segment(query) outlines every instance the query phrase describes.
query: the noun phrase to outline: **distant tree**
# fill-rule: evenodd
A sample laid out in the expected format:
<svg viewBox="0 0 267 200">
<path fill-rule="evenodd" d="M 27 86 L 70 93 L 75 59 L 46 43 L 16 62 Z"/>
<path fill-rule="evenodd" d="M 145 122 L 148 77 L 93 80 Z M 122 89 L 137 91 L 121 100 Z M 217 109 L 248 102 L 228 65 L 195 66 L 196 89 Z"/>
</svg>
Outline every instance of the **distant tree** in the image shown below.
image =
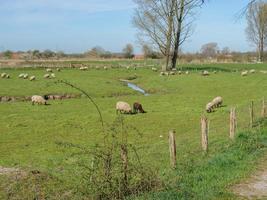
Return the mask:
<svg viewBox="0 0 267 200">
<path fill-rule="evenodd" d="M 266 42 L 267 34 L 267 3 L 262 1 L 258 1 L 253 4 L 250 5 L 248 9 L 247 16 L 247 26 L 246 31 L 247 37 L 250 42 L 257 47 L 258 57 L 258 61 L 263 61 L 264 49 L 266 47 L 267 41 Z"/>
<path fill-rule="evenodd" d="M 162 70 L 165 71 L 176 67 L 176 63 L 181 46 L 191 34 L 192 30 L 192 23 L 194 20 L 194 9 L 202 5 L 205 2 L 202 0 L 134 0 L 137 6 L 133 20 L 134 25 L 138 28 L 141 37 L 145 40 L 153 44 L 161 53 L 165 58 L 165 63 L 162 67 Z"/>
<path fill-rule="evenodd" d="M 218 46 L 218 44 L 214 42 L 210 43 L 209 43 L 202 45 L 201 50 L 200 50 L 203 56 L 206 57 L 214 57 L 216 56 L 219 49 Z"/>
<path fill-rule="evenodd" d="M 10 59 L 12 56 L 13 52 L 9 50 L 3 52 L 3 56 L 8 59 Z"/>
<path fill-rule="evenodd" d="M 134 48 L 132 44 L 127 44 L 123 49 L 123 53 L 125 58 L 133 58 L 134 56 L 133 51 L 134 53 Z"/>
<path fill-rule="evenodd" d="M 51 58 L 55 56 L 55 53 L 53 51 L 49 50 L 46 50 L 42 53 L 42 57 L 47 59 L 50 58 Z"/>
<path fill-rule="evenodd" d="M 66 56 L 66 55 L 63 51 L 60 51 L 56 52 L 57 59 L 58 58 L 62 58 Z"/>
<path fill-rule="evenodd" d="M 221 50 L 221 54 L 226 55 L 230 54 L 230 48 L 229 47 L 225 47 Z"/>
<path fill-rule="evenodd" d="M 40 51 L 38 50 L 34 50 L 31 52 L 29 53 L 31 54 L 33 58 L 37 58 L 37 59 L 41 58 L 42 55 Z"/>
</svg>

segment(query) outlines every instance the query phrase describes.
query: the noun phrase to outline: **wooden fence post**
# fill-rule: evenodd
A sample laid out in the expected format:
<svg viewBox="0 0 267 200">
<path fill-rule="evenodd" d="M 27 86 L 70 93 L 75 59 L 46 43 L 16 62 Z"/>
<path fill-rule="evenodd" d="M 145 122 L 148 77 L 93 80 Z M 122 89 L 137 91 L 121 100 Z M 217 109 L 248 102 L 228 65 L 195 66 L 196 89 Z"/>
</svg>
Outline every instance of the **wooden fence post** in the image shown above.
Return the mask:
<svg viewBox="0 0 267 200">
<path fill-rule="evenodd" d="M 253 128 L 254 118 L 254 103 L 252 100 L 250 107 L 250 128 Z"/>
<path fill-rule="evenodd" d="M 202 142 L 202 147 L 203 151 L 207 152 L 208 150 L 208 128 L 209 124 L 208 126 L 208 121 L 207 117 L 203 116 L 202 115 L 201 122 L 201 126 Z"/>
<path fill-rule="evenodd" d="M 263 98 L 262 105 L 262 113 L 261 111 L 262 118 L 265 118 L 266 116 L 266 111 L 265 98 Z"/>
<path fill-rule="evenodd" d="M 169 142 L 170 158 L 170 163 L 172 168 L 176 168 L 176 145 L 175 132 L 176 131 L 173 130 L 169 131 Z"/>
<path fill-rule="evenodd" d="M 236 110 L 235 108 L 231 108 L 230 113 L 230 138 L 233 139 L 234 139 L 236 130 L 236 123 L 237 125 L 236 120 Z"/>
</svg>

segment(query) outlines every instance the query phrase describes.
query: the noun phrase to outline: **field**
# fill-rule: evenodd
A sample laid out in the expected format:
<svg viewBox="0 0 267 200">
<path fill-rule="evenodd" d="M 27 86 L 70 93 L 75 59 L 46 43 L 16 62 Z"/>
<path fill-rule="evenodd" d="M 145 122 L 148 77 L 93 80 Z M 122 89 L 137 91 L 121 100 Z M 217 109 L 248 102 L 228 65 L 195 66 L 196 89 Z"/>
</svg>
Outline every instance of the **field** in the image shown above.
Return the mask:
<svg viewBox="0 0 267 200">
<path fill-rule="evenodd" d="M 32 68 L 0 69 L 0 73 L 5 72 L 11 74 L 11 79 L 0 79 L 0 96 L 25 96 L 37 94 L 62 94 L 67 93 L 80 94 L 77 90 L 56 82 L 56 80 L 65 80 L 86 91 L 94 100 L 101 110 L 105 126 L 108 127 L 116 118 L 115 103 L 120 100 L 132 103 L 139 101 L 148 113 L 133 115 L 124 115 L 125 123 L 138 129 L 141 135 L 130 129 L 130 141 L 138 146 L 142 161 L 156 169 L 160 178 L 167 185 L 153 192 L 134 197 L 138 199 L 198 199 L 237 199 L 230 191 L 229 186 L 247 176 L 255 167 L 254 162 L 266 151 L 267 133 L 264 128 L 255 132 L 253 136 L 249 136 L 251 130 L 244 129 L 241 136 L 234 145 L 228 138 L 229 111 L 232 106 L 242 109 L 242 120 L 246 120 L 246 109 L 252 99 L 258 103 L 266 95 L 267 87 L 267 75 L 258 71 L 267 69 L 264 64 L 210 64 L 201 66 L 185 65 L 180 69 L 190 71 L 190 75 L 159 76 L 159 72 L 153 72 L 150 67 L 142 67 L 135 69 L 117 68 L 105 70 L 101 69 L 90 69 L 84 72 L 77 69 L 64 68 L 61 72 L 56 72 L 56 79 L 45 80 L 42 76 L 46 73 L 44 68 Z M 77 187 L 80 183 L 81 175 L 77 162 L 85 157 L 75 155 L 77 149 L 63 147 L 60 143 L 70 143 L 91 148 L 95 145 L 102 142 L 101 125 L 98 114 L 94 106 L 83 95 L 82 98 L 63 100 L 51 100 L 49 106 L 32 106 L 30 102 L 16 102 L 0 103 L 0 166 L 19 168 L 25 170 L 38 170 L 50 177 L 39 180 L 38 184 L 42 185 L 42 191 L 47 199 L 86 199 L 83 193 L 78 191 Z M 207 115 L 210 121 L 209 152 L 207 156 L 201 152 L 200 137 L 200 116 L 205 113 L 205 104 L 216 96 L 224 96 L 224 106 L 213 113 Z M 5 176 L 0 176 L 0 198 L 29 198 L 31 193 L 24 190 L 30 186 L 18 186 Z M 172 129 L 176 130 L 177 148 L 177 160 L 178 166 L 176 170 L 170 169 L 169 159 L 168 132 Z M 127 87 L 120 79 L 129 79 L 151 95 L 145 96 Z M 20 73 L 26 73 L 37 76 L 37 80 L 33 82 L 17 78 Z M 256 69 L 257 73 L 241 78 L 240 71 L 244 69 Z M 218 72 L 208 77 L 203 77 L 198 73 L 203 69 Z M 248 122 L 242 122 L 245 129 Z"/>
</svg>

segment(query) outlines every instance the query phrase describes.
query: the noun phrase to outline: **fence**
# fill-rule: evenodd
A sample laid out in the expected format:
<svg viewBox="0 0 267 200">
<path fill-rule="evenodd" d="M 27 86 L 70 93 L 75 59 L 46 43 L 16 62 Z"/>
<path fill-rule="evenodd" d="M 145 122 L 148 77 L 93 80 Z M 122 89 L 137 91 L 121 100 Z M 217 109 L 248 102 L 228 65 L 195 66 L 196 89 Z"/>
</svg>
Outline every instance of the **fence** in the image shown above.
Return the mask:
<svg viewBox="0 0 267 200">
<path fill-rule="evenodd" d="M 209 134 L 215 134 L 219 132 L 223 132 L 225 136 L 229 138 L 234 141 L 236 133 L 241 131 L 250 130 L 255 127 L 256 127 L 259 121 L 267 117 L 267 110 L 265 98 L 263 98 L 260 100 L 252 101 L 245 105 L 238 107 L 232 107 L 228 110 L 227 110 L 226 114 L 218 118 L 214 118 L 210 119 L 210 117 L 206 115 L 201 116 L 200 121 L 200 130 L 201 128 L 200 135 L 202 148 L 203 152 L 207 153 L 209 148 Z M 176 167 L 176 150 L 175 131 L 169 131 L 169 144 L 171 165 L 172 169 Z"/>
</svg>

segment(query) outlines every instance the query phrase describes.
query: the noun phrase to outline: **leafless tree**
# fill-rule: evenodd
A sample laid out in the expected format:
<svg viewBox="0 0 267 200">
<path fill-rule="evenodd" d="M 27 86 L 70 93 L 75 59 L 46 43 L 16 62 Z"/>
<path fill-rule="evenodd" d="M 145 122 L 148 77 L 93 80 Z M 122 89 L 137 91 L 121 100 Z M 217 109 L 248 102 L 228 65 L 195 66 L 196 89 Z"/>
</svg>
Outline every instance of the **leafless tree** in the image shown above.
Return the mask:
<svg viewBox="0 0 267 200">
<path fill-rule="evenodd" d="M 165 71 L 176 66 L 176 60 L 177 60 L 180 47 L 185 40 L 189 37 L 192 29 L 192 25 L 193 19 L 192 17 L 194 8 L 199 7 L 205 1 L 201 0 L 134 0 L 137 6 L 133 20 L 134 25 L 138 28 L 142 37 L 150 43 L 154 45 L 165 57 L 166 63 L 162 66 L 162 70 Z M 170 65 L 170 60 L 172 64 Z"/>
<path fill-rule="evenodd" d="M 125 58 L 131 58 L 135 55 L 133 55 L 134 49 L 132 44 L 127 44 L 123 49 L 123 53 Z"/>
<path fill-rule="evenodd" d="M 209 43 L 202 45 L 201 50 L 200 50 L 202 55 L 205 57 L 210 58 L 215 57 L 219 49 L 218 46 L 218 44 L 214 42 L 210 42 L 212 43 Z"/>
<path fill-rule="evenodd" d="M 267 36 L 267 3 L 262 1 L 259 1 L 255 3 L 250 5 L 248 9 L 247 16 L 247 26 L 246 31 L 247 37 L 250 42 L 257 47 L 259 61 L 262 61 L 263 59 L 264 48 L 266 47 L 267 41 L 266 42 Z"/>
</svg>

